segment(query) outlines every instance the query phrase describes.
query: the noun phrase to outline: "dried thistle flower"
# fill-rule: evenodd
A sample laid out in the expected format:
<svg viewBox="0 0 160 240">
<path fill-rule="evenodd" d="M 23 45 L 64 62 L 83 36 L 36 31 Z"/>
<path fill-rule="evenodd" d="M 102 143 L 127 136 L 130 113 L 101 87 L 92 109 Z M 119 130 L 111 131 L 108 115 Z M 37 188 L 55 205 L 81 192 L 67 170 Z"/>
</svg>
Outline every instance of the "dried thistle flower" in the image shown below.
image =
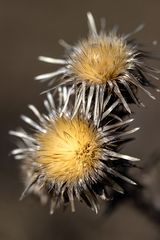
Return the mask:
<svg viewBox="0 0 160 240">
<path fill-rule="evenodd" d="M 145 64 L 145 60 L 151 57 L 151 55 L 144 51 L 140 50 L 138 45 L 129 39 L 130 35 L 140 30 L 143 26 L 140 26 L 131 34 L 119 36 L 114 30 L 106 34 L 103 28 L 103 26 L 99 34 L 97 31 L 94 19 L 91 13 L 88 13 L 89 36 L 74 46 L 69 45 L 63 41 L 60 42 L 66 48 L 66 55 L 64 59 L 57 59 L 40 56 L 39 59 L 44 62 L 62 65 L 57 71 L 37 76 L 36 79 L 43 81 L 49 81 L 49 85 L 51 85 L 53 89 L 61 85 L 73 86 L 76 90 L 80 101 L 82 100 L 86 90 L 89 89 L 91 97 L 96 91 L 106 92 L 106 96 L 113 95 L 119 98 L 127 111 L 131 112 L 125 95 L 129 94 L 132 99 L 132 101 L 138 105 L 144 106 L 137 97 L 137 88 L 141 89 L 153 99 L 156 98 L 145 88 L 152 87 L 159 91 L 148 79 L 149 76 L 152 79 L 158 79 L 154 74 L 159 73 L 159 70 L 150 67 Z M 99 98 L 98 93 L 96 98 Z M 98 102 L 98 99 L 94 100 Z"/>
<path fill-rule="evenodd" d="M 109 115 L 112 110 L 116 107 L 117 103 L 112 105 L 105 111 L 103 120 L 98 121 L 94 121 L 97 117 L 96 112 L 89 114 L 92 110 L 91 105 L 88 111 L 89 102 L 82 108 L 78 108 L 74 103 L 72 108 L 65 105 L 64 111 L 64 104 L 68 95 L 68 91 L 66 87 L 62 87 L 58 90 L 63 93 L 59 95 L 59 103 L 56 108 L 52 95 L 48 92 L 47 98 L 44 102 L 45 107 L 48 112 L 47 114 L 41 114 L 33 105 L 29 105 L 29 107 L 37 118 L 37 122 L 25 116 L 21 116 L 23 120 L 33 128 L 30 134 L 24 130 L 14 131 L 10 131 L 10 134 L 15 136 L 21 141 L 16 145 L 19 147 L 11 152 L 15 157 L 15 159 L 23 159 L 23 171 L 25 179 L 25 183 L 26 187 L 22 195 L 22 199 L 29 193 L 33 193 L 39 196 L 42 201 L 50 200 L 51 205 L 50 212 L 53 213 L 55 209 L 61 205 L 65 206 L 70 202 L 72 211 L 75 211 L 74 199 L 77 199 L 86 203 L 91 209 L 97 213 L 99 208 L 98 201 L 98 196 L 103 199 L 108 199 L 108 189 L 110 188 L 123 193 L 123 189 L 117 183 L 119 178 L 134 185 L 136 182 L 121 174 L 118 170 L 117 163 L 121 162 L 121 167 L 126 161 L 128 166 L 132 166 L 132 162 L 140 160 L 139 159 L 119 153 L 118 148 L 123 140 L 123 136 L 127 136 L 139 129 L 126 130 L 126 128 L 133 119 L 119 121 Z"/>
</svg>

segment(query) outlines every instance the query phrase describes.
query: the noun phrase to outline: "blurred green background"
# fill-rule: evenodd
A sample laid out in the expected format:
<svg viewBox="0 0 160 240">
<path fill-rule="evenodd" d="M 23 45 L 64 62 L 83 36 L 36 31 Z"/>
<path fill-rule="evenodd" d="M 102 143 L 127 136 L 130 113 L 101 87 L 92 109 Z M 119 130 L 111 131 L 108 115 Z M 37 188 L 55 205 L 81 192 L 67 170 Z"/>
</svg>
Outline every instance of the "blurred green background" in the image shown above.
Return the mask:
<svg viewBox="0 0 160 240">
<path fill-rule="evenodd" d="M 101 239 L 116 240 L 156 240 L 160 239 L 158 230 L 159 225 L 146 214 L 138 209 L 131 199 L 121 203 L 110 216 L 104 215 L 105 205 L 103 202 L 101 212 L 97 216 L 81 204 L 77 204 L 77 210 L 75 214 L 72 214 L 69 208 L 64 214 L 61 209 L 56 211 L 55 215 L 50 216 L 48 207 L 42 207 L 38 201 L 31 197 L 27 198 L 22 202 L 17 201 L 23 189 L 23 186 L 19 171 L 19 162 L 8 156 L 10 151 L 13 147 L 12 141 L 8 135 L 8 129 L 14 129 L 22 123 L 18 116 L 23 113 L 29 114 L 27 104 L 32 103 L 41 109 L 43 96 L 39 96 L 39 92 L 46 89 L 46 85 L 40 84 L 33 80 L 34 76 L 46 72 L 51 71 L 56 68 L 51 65 L 38 62 L 37 57 L 41 55 L 53 57 L 59 57 L 63 55 L 63 49 L 58 43 L 59 39 L 63 38 L 69 43 L 73 44 L 87 34 L 87 25 L 86 12 L 91 11 L 94 15 L 98 27 L 100 26 L 99 21 L 101 17 L 105 17 L 107 22 L 107 28 L 110 29 L 115 24 L 119 25 L 121 33 L 127 33 L 133 30 L 141 23 L 145 23 L 145 29 L 135 36 L 139 42 L 144 43 L 146 48 L 155 52 L 160 52 L 160 44 L 153 45 L 153 41 L 160 39 L 160 30 L 159 26 L 160 22 L 160 0 L 93 0 L 85 0 L 83 1 L 68 0 L 0 0 L 0 68 L 1 73 L 0 102 L 1 107 L 0 122 L 1 149 L 0 170 L 0 240 L 37 240 L 88 239 L 97 240 Z M 142 158 L 142 165 L 149 160 L 154 152 L 159 152 L 160 143 L 159 139 L 160 133 L 160 98 L 157 94 L 157 101 L 154 101 L 143 95 L 141 95 L 147 107 L 143 109 L 134 108 L 135 112 L 135 121 L 133 125 L 137 126 L 141 126 L 141 130 L 135 134 L 137 140 L 128 144 L 122 152 Z M 160 179 L 156 178 L 149 194 L 150 199 L 156 199 L 156 203 L 160 211 Z M 153 64 L 160 67 L 159 63 Z M 153 177 L 158 176 L 153 173 Z"/>
</svg>

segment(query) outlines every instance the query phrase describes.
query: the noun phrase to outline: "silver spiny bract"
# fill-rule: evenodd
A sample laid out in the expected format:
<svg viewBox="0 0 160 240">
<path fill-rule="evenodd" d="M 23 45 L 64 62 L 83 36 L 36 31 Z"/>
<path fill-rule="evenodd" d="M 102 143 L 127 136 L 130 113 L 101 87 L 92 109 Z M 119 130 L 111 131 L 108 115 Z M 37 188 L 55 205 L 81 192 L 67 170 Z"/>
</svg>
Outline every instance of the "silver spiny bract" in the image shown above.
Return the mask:
<svg viewBox="0 0 160 240">
<path fill-rule="evenodd" d="M 100 114 L 93 110 L 93 106 L 90 102 L 90 97 L 84 102 L 83 107 L 77 105 L 77 96 L 72 97 L 74 100 L 66 105 L 66 101 L 69 89 L 65 86 L 59 88 L 59 100 L 58 104 L 55 103 L 52 95 L 48 92 L 44 105 L 48 113 L 42 114 L 32 105 L 28 105 L 38 120 L 34 121 L 26 116 L 21 117 L 31 128 L 29 132 L 23 129 L 16 131 L 10 131 L 10 134 L 15 136 L 18 139 L 17 148 L 11 152 L 17 160 L 22 160 L 22 168 L 26 187 L 21 198 L 23 198 L 30 193 L 40 196 L 41 202 L 50 201 L 50 213 L 52 214 L 57 207 L 71 205 L 71 210 L 75 212 L 75 199 L 86 203 L 96 214 L 99 209 L 98 198 L 105 200 L 109 198 L 109 188 L 122 193 L 124 188 L 119 185 L 119 179 L 130 184 L 136 184 L 134 181 L 118 171 L 117 162 L 122 168 L 125 161 L 132 166 L 133 162 L 138 161 L 139 159 L 120 153 L 118 149 L 124 139 L 122 137 L 128 136 L 138 130 L 138 127 L 131 130 L 125 130 L 133 119 L 121 120 L 110 113 L 117 107 L 119 100 L 111 104 L 106 101 L 101 110 L 104 113 Z"/>
<path fill-rule="evenodd" d="M 160 71 L 156 69 L 146 65 L 145 60 L 151 57 L 151 54 L 139 49 L 139 45 L 135 43 L 129 38 L 133 34 L 141 30 L 142 25 L 137 28 L 133 33 L 126 35 L 118 35 L 115 29 L 106 34 L 103 24 L 102 24 L 100 33 L 98 33 L 94 19 L 91 13 L 87 13 L 88 18 L 89 34 L 88 38 L 84 39 L 73 46 L 61 41 L 61 43 L 64 47 L 66 51 L 66 56 L 62 59 L 57 59 L 48 57 L 40 56 L 38 60 L 48 63 L 62 65 L 57 71 L 37 76 L 36 79 L 44 82 L 48 81 L 52 90 L 62 85 L 66 85 L 72 87 L 80 102 L 82 102 L 87 90 L 89 91 L 90 99 L 95 94 L 95 102 L 99 101 L 99 95 L 104 92 L 108 97 L 113 96 L 120 99 L 120 100 L 127 112 L 131 113 L 128 100 L 126 97 L 127 94 L 132 100 L 132 102 L 140 106 L 144 106 L 137 96 L 137 88 L 142 90 L 153 99 L 156 98 L 146 89 L 149 87 L 153 88 L 159 91 L 148 79 L 158 79 L 157 75 Z M 69 100 L 70 92 L 69 93 L 67 100 Z"/>
</svg>

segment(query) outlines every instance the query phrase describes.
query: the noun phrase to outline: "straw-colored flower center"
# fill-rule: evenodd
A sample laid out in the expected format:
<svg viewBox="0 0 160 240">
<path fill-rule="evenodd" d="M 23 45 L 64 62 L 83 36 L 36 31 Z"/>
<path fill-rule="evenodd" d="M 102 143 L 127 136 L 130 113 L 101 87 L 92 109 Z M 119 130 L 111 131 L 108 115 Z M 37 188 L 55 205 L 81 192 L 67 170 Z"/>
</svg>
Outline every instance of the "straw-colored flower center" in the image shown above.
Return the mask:
<svg viewBox="0 0 160 240">
<path fill-rule="evenodd" d="M 98 134 L 96 130 L 86 122 L 76 117 L 72 119 L 66 118 L 59 118 L 54 122 L 51 123 L 48 129 L 47 133 L 42 133 L 37 135 L 37 139 L 40 145 L 40 149 L 38 152 L 37 160 L 41 165 L 45 172 L 48 177 L 61 182 L 74 182 L 82 178 L 86 177 L 92 173 L 98 165 L 101 152 L 100 147 L 100 143 L 98 138 Z"/>
<path fill-rule="evenodd" d="M 111 36 L 107 37 L 101 35 L 95 39 L 91 38 L 82 42 L 77 50 L 73 56 L 72 70 L 74 74 L 78 77 L 78 79 L 84 80 L 94 84 L 103 84 L 110 80 L 114 79 L 125 71 L 127 67 L 127 61 L 128 51 L 127 47 L 125 43 L 121 38 Z"/>
</svg>

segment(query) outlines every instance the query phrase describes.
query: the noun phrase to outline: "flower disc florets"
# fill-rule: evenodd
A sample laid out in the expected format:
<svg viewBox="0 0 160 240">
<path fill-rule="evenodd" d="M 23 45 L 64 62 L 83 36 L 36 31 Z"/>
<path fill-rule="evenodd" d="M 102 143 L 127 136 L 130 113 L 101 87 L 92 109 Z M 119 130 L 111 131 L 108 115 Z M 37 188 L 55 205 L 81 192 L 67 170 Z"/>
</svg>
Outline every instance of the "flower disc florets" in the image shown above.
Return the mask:
<svg viewBox="0 0 160 240">
<path fill-rule="evenodd" d="M 36 161 L 42 165 L 44 170 L 46 174 L 49 179 L 53 179 L 60 183 L 65 183 L 68 185 L 77 183 L 81 179 L 85 180 L 85 179 L 95 175 L 96 170 L 99 166 L 99 160 L 102 154 L 102 150 L 101 149 L 102 145 L 101 136 L 92 125 L 85 121 L 77 117 L 71 119 L 67 117 L 61 117 L 50 123 L 47 129 L 47 133 L 40 133 L 35 136 L 40 145 L 40 149 L 36 155 Z"/>
<path fill-rule="evenodd" d="M 70 70 L 78 80 L 85 81 L 89 84 L 107 84 L 108 81 L 116 79 L 119 76 L 125 73 L 126 69 L 131 69 L 133 66 L 132 61 L 129 60 L 131 55 L 130 48 L 126 44 L 123 38 L 117 36 L 111 33 L 111 34 L 107 36 L 103 34 L 98 35 L 95 37 L 90 37 L 86 40 L 83 40 L 70 56 L 71 60 L 71 65 Z"/>
</svg>

